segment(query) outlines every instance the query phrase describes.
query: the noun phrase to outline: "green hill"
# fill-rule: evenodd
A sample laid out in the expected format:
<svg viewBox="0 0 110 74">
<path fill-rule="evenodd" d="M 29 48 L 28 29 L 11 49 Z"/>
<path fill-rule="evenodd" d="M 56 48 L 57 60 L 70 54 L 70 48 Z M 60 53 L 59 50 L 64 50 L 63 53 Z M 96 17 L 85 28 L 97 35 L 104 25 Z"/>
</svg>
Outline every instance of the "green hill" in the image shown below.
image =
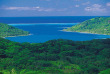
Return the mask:
<svg viewBox="0 0 110 74">
<path fill-rule="evenodd" d="M 19 36 L 28 35 L 29 33 L 30 32 L 24 31 L 22 30 L 14 27 L 6 24 L 0 23 L 0 37 L 4 37 L 15 36 Z"/>
<path fill-rule="evenodd" d="M 96 34 L 103 34 L 110 35 L 110 17 L 98 17 L 88 20 L 85 21 L 79 24 L 66 29 L 64 29 L 64 31 L 68 31 L 79 32 L 91 33 Z"/>
<path fill-rule="evenodd" d="M 86 41 L 76 41 L 57 39 L 59 40 L 51 40 L 44 43 L 20 43 L 14 42 L 1 38 L 0 39 L 0 74 L 99 74 L 110 74 L 110 39 L 106 39 Z"/>
</svg>

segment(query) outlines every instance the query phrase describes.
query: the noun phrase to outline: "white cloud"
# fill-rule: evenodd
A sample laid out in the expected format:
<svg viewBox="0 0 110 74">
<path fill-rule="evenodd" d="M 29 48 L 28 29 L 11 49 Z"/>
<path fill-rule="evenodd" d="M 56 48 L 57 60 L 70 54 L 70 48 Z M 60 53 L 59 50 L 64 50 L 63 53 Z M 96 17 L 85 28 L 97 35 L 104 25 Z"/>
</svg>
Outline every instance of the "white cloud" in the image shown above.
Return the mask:
<svg viewBox="0 0 110 74">
<path fill-rule="evenodd" d="M 36 11 L 34 10 L 39 11 L 43 11 L 47 12 L 56 11 L 66 11 L 68 9 L 63 8 L 65 9 L 61 9 L 49 8 L 45 8 L 37 6 L 38 7 L 4 7 L 0 8 L 0 9 L 7 10 L 16 10 L 20 11 L 25 10 L 33 10 Z"/>
<path fill-rule="evenodd" d="M 99 8 L 103 6 L 99 4 L 93 4 L 92 6 L 95 8 Z"/>
<path fill-rule="evenodd" d="M 85 8 L 85 11 L 96 12 L 106 12 L 106 9 L 101 6 L 103 5 L 97 4 L 93 4 L 92 6 L 88 7 Z"/>
<path fill-rule="evenodd" d="M 105 5 L 110 6 L 110 2 L 109 2 Z"/>
<path fill-rule="evenodd" d="M 37 7 L 32 7 L 35 8 L 41 8 L 39 6 Z"/>
<path fill-rule="evenodd" d="M 48 9 L 42 9 L 39 11 L 45 11 L 48 12 L 53 11 L 55 10 L 50 8 Z"/>
<path fill-rule="evenodd" d="M 88 2 L 82 3 L 82 5 L 86 5 L 90 4 L 89 0 Z"/>
<path fill-rule="evenodd" d="M 75 7 L 80 7 L 80 5 L 75 5 Z"/>
<path fill-rule="evenodd" d="M 37 10 L 41 7 L 38 6 L 36 7 L 4 7 L 0 9 L 9 10 Z"/>
</svg>

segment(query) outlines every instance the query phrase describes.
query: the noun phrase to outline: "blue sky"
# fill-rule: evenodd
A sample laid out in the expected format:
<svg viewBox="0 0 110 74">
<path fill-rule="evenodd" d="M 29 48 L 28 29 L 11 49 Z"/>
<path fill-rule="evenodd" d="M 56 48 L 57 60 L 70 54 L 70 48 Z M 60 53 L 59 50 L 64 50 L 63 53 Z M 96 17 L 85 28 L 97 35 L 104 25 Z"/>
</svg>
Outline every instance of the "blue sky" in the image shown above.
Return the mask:
<svg viewBox="0 0 110 74">
<path fill-rule="evenodd" d="M 21 17 L 36 16 L 110 16 L 110 0 L 0 0 L 0 17 Z"/>
</svg>

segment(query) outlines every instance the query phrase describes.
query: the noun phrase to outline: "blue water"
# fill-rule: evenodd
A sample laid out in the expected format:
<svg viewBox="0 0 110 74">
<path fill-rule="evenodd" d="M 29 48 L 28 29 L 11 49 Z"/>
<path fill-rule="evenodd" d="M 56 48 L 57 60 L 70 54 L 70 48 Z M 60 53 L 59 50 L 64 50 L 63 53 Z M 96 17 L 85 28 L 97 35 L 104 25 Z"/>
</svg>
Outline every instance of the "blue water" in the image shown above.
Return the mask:
<svg viewBox="0 0 110 74">
<path fill-rule="evenodd" d="M 0 23 L 14 24 L 13 23 L 15 24 L 18 23 L 79 23 L 92 18 L 96 17 L 98 16 L 47 16 L 43 17 L 44 16 L 40 17 L 0 17 Z"/>
<path fill-rule="evenodd" d="M 44 17 L 0 17 L 0 23 L 6 23 L 8 24 L 24 30 L 29 31 L 32 35 L 27 36 L 13 37 L 9 37 L 5 38 L 8 39 L 12 41 L 21 42 L 39 43 L 54 39 L 68 39 L 76 41 L 84 41 L 88 40 L 97 39 L 110 38 L 110 36 L 108 35 L 102 35 L 92 34 L 88 34 L 73 32 L 68 32 L 60 31 L 65 28 L 70 27 L 77 24 L 78 23 L 80 23 L 84 21 L 92 18 L 96 17 L 98 16 L 46 16 Z"/>
<path fill-rule="evenodd" d="M 45 24 L 47 23 L 43 24 L 9 24 L 14 26 L 16 27 L 30 32 L 32 35 L 26 36 L 13 37 L 9 37 L 5 38 L 8 39 L 12 41 L 20 42 L 24 42 L 37 43 L 41 43 L 49 40 L 56 39 L 67 39 L 77 41 L 85 41 L 95 39 L 97 39 L 110 38 L 110 35 L 102 35 L 92 34 L 88 34 L 73 32 L 68 32 L 60 31 L 65 28 L 70 27 L 77 24 L 78 23 L 60 23 L 54 24 L 56 23 L 51 24 L 53 23 L 47 24 L 49 23 Z"/>
</svg>

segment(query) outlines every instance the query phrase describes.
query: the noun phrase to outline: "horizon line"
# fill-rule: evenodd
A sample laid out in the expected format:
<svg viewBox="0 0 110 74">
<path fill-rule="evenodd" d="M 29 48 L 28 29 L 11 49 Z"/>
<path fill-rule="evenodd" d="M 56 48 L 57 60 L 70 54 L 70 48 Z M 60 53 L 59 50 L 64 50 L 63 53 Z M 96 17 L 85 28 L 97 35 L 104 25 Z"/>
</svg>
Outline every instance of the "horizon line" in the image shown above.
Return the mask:
<svg viewBox="0 0 110 74">
<path fill-rule="evenodd" d="M 82 17 L 80 16 L 6 16 L 9 17 Z M 108 16 L 84 16 L 87 17 L 110 17 L 110 15 Z M 0 16 L 0 18 L 3 17 L 7 17 L 5 16 Z"/>
</svg>

